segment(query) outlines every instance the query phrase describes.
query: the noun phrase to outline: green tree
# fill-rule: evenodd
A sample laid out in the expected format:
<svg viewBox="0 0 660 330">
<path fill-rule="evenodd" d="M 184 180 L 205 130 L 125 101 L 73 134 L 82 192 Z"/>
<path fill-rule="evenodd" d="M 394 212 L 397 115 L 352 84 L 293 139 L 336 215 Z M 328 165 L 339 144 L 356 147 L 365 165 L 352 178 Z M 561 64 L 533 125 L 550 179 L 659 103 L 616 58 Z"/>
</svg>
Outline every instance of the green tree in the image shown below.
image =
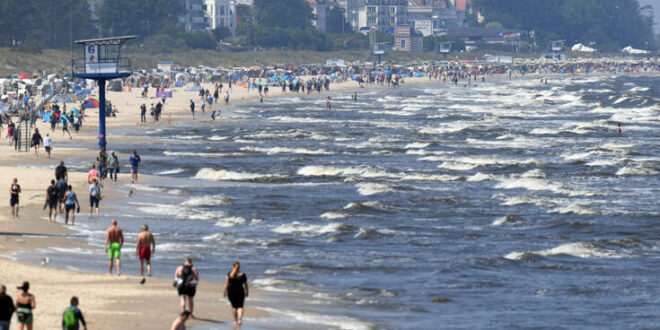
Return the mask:
<svg viewBox="0 0 660 330">
<path fill-rule="evenodd" d="M 276 1 L 270 0 L 254 0 L 254 4 L 255 18 L 259 25 L 266 27 L 271 27 L 299 29 L 307 29 L 311 28 L 312 10 L 305 0 L 280 0 Z"/>
<path fill-rule="evenodd" d="M 127 35 L 131 34 L 143 37 L 148 37 L 159 33 L 166 29 L 176 26 L 181 13 L 184 12 L 183 1 L 177 0 L 113 0 L 111 1 L 104 1 L 100 13 L 100 21 L 103 33 L 110 35 Z"/>
<path fill-rule="evenodd" d="M 486 25 L 490 22 L 500 22 L 504 27 L 526 30 L 534 30 L 541 45 L 553 39 L 562 39 L 567 41 L 569 45 L 577 42 L 588 43 L 594 42 L 599 49 L 606 50 L 614 50 L 628 45 L 645 48 L 653 48 L 655 43 L 653 32 L 653 16 L 644 14 L 645 9 L 639 5 L 638 0 L 555 0 L 551 1 L 543 0 L 474 0 L 474 7 L 486 17 Z"/>
</svg>

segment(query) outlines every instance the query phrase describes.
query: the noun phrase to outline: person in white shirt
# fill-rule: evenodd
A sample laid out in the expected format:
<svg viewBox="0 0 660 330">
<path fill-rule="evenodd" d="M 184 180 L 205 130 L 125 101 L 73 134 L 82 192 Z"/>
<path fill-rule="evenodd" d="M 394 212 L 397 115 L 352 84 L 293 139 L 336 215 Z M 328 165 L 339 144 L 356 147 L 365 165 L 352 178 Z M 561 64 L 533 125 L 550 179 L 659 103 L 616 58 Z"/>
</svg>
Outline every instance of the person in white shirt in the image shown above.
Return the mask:
<svg viewBox="0 0 660 330">
<path fill-rule="evenodd" d="M 44 147 L 49 159 L 51 158 L 52 144 L 52 138 L 47 134 L 44 140 Z"/>
</svg>

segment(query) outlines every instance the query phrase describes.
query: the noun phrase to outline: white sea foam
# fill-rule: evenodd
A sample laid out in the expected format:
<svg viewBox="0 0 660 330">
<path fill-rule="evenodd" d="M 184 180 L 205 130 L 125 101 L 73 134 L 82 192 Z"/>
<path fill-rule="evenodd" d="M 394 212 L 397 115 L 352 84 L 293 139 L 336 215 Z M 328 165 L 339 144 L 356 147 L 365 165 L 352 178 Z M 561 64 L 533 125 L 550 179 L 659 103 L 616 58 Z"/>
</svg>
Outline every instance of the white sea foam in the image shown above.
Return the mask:
<svg viewBox="0 0 660 330">
<path fill-rule="evenodd" d="M 578 258 L 620 258 L 625 257 L 625 255 L 619 254 L 615 251 L 600 248 L 590 243 L 576 242 L 578 243 L 570 243 L 562 244 L 552 248 L 544 250 L 528 252 L 512 252 L 503 257 L 506 259 L 513 260 L 523 260 L 528 255 L 547 256 L 562 256 L 560 255 L 570 256 Z"/>
<path fill-rule="evenodd" d="M 221 218 L 216 222 L 215 226 L 220 227 L 226 228 L 231 227 L 238 225 L 245 224 L 247 220 L 241 217 L 233 216 L 231 217 L 225 217 Z"/>
<path fill-rule="evenodd" d="M 216 135 L 206 138 L 211 141 L 224 141 L 229 139 L 229 137 L 225 136 L 221 136 Z"/>
<path fill-rule="evenodd" d="M 231 203 L 231 199 L 223 195 L 214 195 L 210 196 L 193 197 L 180 204 L 187 207 L 193 207 L 216 206 L 225 205 Z"/>
<path fill-rule="evenodd" d="M 441 164 L 437 167 L 442 168 L 457 171 L 465 171 L 473 169 L 479 166 L 480 165 L 451 161 L 446 161 Z"/>
<path fill-rule="evenodd" d="M 324 315 L 306 312 L 302 312 L 291 310 L 283 310 L 268 308 L 261 308 L 272 315 L 282 315 L 296 321 L 312 325 L 312 328 L 316 327 L 343 330 L 369 330 L 373 329 L 373 325 L 354 318 L 344 316 Z"/>
<path fill-rule="evenodd" d="M 281 176 L 273 175 L 251 173 L 241 172 L 235 172 L 222 169 L 216 170 L 208 168 L 202 168 L 197 173 L 194 178 L 199 179 L 217 181 L 252 181 L 256 180 L 265 179 L 281 178 Z"/>
<path fill-rule="evenodd" d="M 203 138 L 203 136 L 197 135 L 188 136 L 184 135 L 175 135 L 168 138 L 182 140 L 198 140 Z"/>
<path fill-rule="evenodd" d="M 588 204 L 578 202 L 574 202 L 567 205 L 561 206 L 556 208 L 552 210 L 552 212 L 562 214 L 567 214 L 588 215 L 594 215 L 598 213 L 595 210 L 591 209 Z"/>
<path fill-rule="evenodd" d="M 650 168 L 642 166 L 626 166 L 624 167 L 619 169 L 616 173 L 617 176 L 647 176 L 654 175 L 658 174 L 658 171 L 652 168 Z"/>
<path fill-rule="evenodd" d="M 347 228 L 344 224 L 335 222 L 322 225 L 306 224 L 297 221 L 287 224 L 280 225 L 272 229 L 273 233 L 284 234 L 296 234 L 306 236 L 316 236 L 329 234 L 338 233 Z"/>
<path fill-rule="evenodd" d="M 164 151 L 163 154 L 167 156 L 182 157 L 204 157 L 209 158 L 222 157 L 227 155 L 223 153 L 216 153 L 194 152 L 178 152 Z"/>
<path fill-rule="evenodd" d="M 486 174 L 479 172 L 467 178 L 467 181 L 470 182 L 480 182 L 490 180 L 494 180 L 495 178 L 494 176 L 490 174 Z"/>
<path fill-rule="evenodd" d="M 154 173 L 157 175 L 172 175 L 181 173 L 185 172 L 185 169 L 181 168 L 177 168 L 175 169 L 167 170 Z"/>
<path fill-rule="evenodd" d="M 339 212 L 335 212 L 329 211 L 331 212 L 326 212 L 321 215 L 320 214 L 320 218 L 328 220 L 333 220 L 345 218 L 349 216 L 348 214 Z"/>
<path fill-rule="evenodd" d="M 427 147 L 430 146 L 430 143 L 415 142 L 413 143 L 408 144 L 403 148 L 408 149 L 422 149 Z"/>
<path fill-rule="evenodd" d="M 291 154 L 314 155 L 332 155 L 333 153 L 324 149 L 314 149 L 316 150 L 301 148 L 273 147 L 269 148 L 259 147 L 243 147 L 240 151 L 264 153 L 268 155 L 285 154 Z"/>
<path fill-rule="evenodd" d="M 344 167 L 322 166 L 307 166 L 298 170 L 298 175 L 315 177 L 332 176 L 344 177 L 353 176 L 365 178 L 377 178 L 381 177 L 398 178 L 398 176 L 388 173 L 382 170 L 369 167 Z"/>
<path fill-rule="evenodd" d="M 368 196 L 387 193 L 393 191 L 393 189 L 389 186 L 384 184 L 372 183 L 358 183 L 357 186 L 359 194 L 364 196 Z"/>
</svg>

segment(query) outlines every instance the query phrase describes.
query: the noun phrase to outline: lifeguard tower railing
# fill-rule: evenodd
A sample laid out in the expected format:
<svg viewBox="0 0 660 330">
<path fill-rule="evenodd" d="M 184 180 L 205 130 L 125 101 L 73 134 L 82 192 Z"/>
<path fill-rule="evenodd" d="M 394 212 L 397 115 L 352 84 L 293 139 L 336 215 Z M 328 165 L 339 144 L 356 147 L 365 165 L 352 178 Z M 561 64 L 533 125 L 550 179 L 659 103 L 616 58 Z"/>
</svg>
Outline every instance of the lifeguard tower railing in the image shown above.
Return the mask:
<svg viewBox="0 0 660 330">
<path fill-rule="evenodd" d="M 77 78 L 93 79 L 101 75 L 105 77 L 115 75 L 117 75 L 117 78 L 122 77 L 127 73 L 132 71 L 131 61 L 127 58 L 123 58 L 110 60 L 99 60 L 94 63 L 87 63 L 84 58 L 76 58 L 72 60 L 72 71 Z M 105 79 L 112 79 L 111 77 Z M 84 77 L 88 75 L 90 77 Z"/>
</svg>

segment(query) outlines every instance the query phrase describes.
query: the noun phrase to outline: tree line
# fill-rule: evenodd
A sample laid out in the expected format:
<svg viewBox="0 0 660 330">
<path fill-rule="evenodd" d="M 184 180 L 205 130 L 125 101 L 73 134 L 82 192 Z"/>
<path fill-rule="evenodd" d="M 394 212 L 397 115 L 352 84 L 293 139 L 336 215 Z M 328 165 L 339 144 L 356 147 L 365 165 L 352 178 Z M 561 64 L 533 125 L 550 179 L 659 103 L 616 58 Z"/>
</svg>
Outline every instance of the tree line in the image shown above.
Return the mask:
<svg viewBox="0 0 660 330">
<path fill-rule="evenodd" d="M 565 40 L 569 46 L 576 43 L 590 44 L 601 50 L 612 51 L 631 45 L 636 48 L 655 49 L 655 36 L 653 30 L 654 21 L 652 8 L 648 6 L 641 6 L 638 0 L 487 0 L 473 0 L 474 11 L 481 14 L 485 21 L 478 21 L 475 16 L 475 24 L 496 25 L 528 31 L 534 31 L 538 41 L 544 45 L 553 40 Z"/>
<path fill-rule="evenodd" d="M 92 14 L 89 0 L 0 0 L 0 47 L 51 48 L 69 48 L 73 39 L 114 35 L 137 35 L 141 40 L 139 44 L 156 51 L 172 51 L 184 48 L 204 48 L 215 49 L 221 40 L 244 48 L 277 48 L 323 50 L 346 49 L 367 49 L 369 40 L 360 34 L 347 32 L 351 30 L 344 20 L 342 8 L 329 7 L 327 21 L 327 33 L 321 33 L 312 26 L 312 10 L 305 0 L 255 0 L 253 7 L 237 5 L 238 27 L 234 36 L 226 28 L 208 32 L 186 33 L 180 25 L 179 18 L 185 9 L 182 0 L 117 0 L 95 1 L 103 4 Z M 614 50 L 630 45 L 637 48 L 655 49 L 656 37 L 653 32 L 654 19 L 650 8 L 643 6 L 636 0 L 475 0 L 471 24 L 497 26 L 535 32 L 536 42 L 542 47 L 552 40 L 566 40 L 569 45 L 578 42 L 592 45 L 602 50 Z"/>
</svg>

